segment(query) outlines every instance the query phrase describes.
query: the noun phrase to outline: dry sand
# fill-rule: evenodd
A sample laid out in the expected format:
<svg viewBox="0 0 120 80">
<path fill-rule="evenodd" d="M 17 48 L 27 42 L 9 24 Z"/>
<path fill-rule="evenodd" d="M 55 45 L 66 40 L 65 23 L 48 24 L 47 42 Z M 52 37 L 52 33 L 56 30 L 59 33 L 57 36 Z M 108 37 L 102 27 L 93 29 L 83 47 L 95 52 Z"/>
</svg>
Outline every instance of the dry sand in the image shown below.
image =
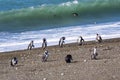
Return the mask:
<svg viewBox="0 0 120 80">
<path fill-rule="evenodd" d="M 41 57 L 44 51 L 40 48 L 35 49 L 31 50 L 24 50 L 9 52 L 0 53 L 0 80 L 120 80 L 120 38 L 116 38 L 118 39 L 112 39 L 104 40 L 103 43 L 98 44 L 94 41 L 86 42 L 85 45 L 81 46 L 79 46 L 75 43 L 70 44 L 66 44 L 63 48 L 61 48 L 57 46 L 52 46 L 47 48 L 48 52 L 49 50 L 50 55 L 47 62 L 43 62 L 41 61 Z M 99 47 L 98 48 L 98 57 L 97 55 L 98 60 L 91 60 L 90 55 L 90 50 L 95 46 Z M 65 63 L 64 58 L 67 54 L 71 54 L 73 57 L 73 62 L 69 64 Z M 11 67 L 10 64 L 10 59 L 14 56 L 18 58 L 18 65 L 14 66 L 16 67 Z"/>
</svg>

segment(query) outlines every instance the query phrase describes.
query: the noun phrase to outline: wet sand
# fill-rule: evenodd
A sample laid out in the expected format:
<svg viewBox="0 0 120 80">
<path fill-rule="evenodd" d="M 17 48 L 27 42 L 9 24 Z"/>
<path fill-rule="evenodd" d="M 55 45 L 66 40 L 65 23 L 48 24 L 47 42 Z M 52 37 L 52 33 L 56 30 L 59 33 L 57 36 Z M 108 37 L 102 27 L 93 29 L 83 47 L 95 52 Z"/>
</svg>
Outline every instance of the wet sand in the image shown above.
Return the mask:
<svg viewBox="0 0 120 80">
<path fill-rule="evenodd" d="M 78 46 L 77 43 L 66 44 L 63 48 L 61 48 L 58 46 L 51 46 L 47 47 L 48 52 L 49 50 L 50 55 L 47 62 L 42 62 L 41 59 L 42 55 L 44 52 L 45 51 L 41 48 L 36 48 L 32 50 L 21 50 L 17 51 L 7 52 L 0 53 L 0 80 L 120 80 L 120 38 L 116 38 L 114 39 L 108 39 L 99 44 L 94 41 L 91 41 L 85 42 L 85 44 L 81 46 Z M 98 48 L 98 53 L 97 60 L 91 60 L 91 55 L 90 50 L 95 46 L 99 47 Z M 11 67 L 10 64 L 10 59 L 14 56 L 18 58 L 18 65 L 14 66 L 16 67 Z M 64 59 L 67 54 L 71 54 L 73 58 L 73 62 L 69 64 L 67 64 L 64 60 Z"/>
</svg>

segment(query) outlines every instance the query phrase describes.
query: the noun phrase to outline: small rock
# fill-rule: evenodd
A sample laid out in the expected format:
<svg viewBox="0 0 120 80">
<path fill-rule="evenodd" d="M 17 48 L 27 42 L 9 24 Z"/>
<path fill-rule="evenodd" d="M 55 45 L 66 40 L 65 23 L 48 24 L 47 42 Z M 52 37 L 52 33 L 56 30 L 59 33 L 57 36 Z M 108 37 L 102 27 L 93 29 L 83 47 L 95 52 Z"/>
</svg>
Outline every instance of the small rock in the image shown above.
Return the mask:
<svg viewBox="0 0 120 80">
<path fill-rule="evenodd" d="M 65 73 L 61 73 L 61 76 L 65 75 L 63 74 Z"/>
<path fill-rule="evenodd" d="M 87 62 L 86 58 L 84 61 L 85 62 Z"/>
<path fill-rule="evenodd" d="M 47 80 L 47 78 L 43 78 L 43 80 Z"/>
</svg>

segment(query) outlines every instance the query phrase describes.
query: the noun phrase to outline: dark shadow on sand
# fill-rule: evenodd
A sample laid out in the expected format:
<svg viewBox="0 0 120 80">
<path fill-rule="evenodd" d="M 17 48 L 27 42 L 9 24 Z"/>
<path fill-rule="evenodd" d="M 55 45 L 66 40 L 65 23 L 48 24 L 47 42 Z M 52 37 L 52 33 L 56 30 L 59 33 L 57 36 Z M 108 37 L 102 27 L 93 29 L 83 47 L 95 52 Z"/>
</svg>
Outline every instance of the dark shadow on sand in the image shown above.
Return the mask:
<svg viewBox="0 0 120 80">
<path fill-rule="evenodd" d="M 80 61 L 73 61 L 70 63 L 78 63 Z"/>
<path fill-rule="evenodd" d="M 20 67 L 25 65 L 17 65 L 14 67 Z"/>
<path fill-rule="evenodd" d="M 48 60 L 45 62 L 53 62 L 58 60 Z"/>
</svg>

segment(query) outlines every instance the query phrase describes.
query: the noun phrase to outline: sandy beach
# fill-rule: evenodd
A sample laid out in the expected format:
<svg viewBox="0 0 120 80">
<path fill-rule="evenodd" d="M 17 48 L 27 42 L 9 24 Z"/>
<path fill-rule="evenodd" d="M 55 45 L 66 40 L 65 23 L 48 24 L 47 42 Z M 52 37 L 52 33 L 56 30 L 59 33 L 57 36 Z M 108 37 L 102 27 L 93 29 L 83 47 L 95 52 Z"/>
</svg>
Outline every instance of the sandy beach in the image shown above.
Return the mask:
<svg viewBox="0 0 120 80">
<path fill-rule="evenodd" d="M 6 52 L 0 53 L 0 80 L 120 80 L 120 38 L 116 38 L 114 39 L 107 39 L 103 41 L 103 42 L 99 44 L 94 41 L 91 41 L 85 42 L 85 44 L 81 46 L 78 46 L 77 43 L 66 44 L 63 48 L 61 48 L 58 46 L 51 46 L 47 47 L 48 52 L 49 50 L 50 55 L 47 62 L 42 62 L 41 59 L 42 55 L 44 52 L 45 51 L 41 48 L 36 48 L 32 50 L 22 50 L 18 51 Z M 91 60 L 91 55 L 90 50 L 95 46 L 99 47 L 98 48 L 98 53 L 97 60 Z M 71 54 L 73 58 L 73 62 L 69 64 L 67 64 L 64 60 L 64 59 L 67 54 Z M 12 57 L 17 57 L 18 59 L 18 63 L 15 67 L 11 67 L 10 65 L 10 61 Z"/>
</svg>

